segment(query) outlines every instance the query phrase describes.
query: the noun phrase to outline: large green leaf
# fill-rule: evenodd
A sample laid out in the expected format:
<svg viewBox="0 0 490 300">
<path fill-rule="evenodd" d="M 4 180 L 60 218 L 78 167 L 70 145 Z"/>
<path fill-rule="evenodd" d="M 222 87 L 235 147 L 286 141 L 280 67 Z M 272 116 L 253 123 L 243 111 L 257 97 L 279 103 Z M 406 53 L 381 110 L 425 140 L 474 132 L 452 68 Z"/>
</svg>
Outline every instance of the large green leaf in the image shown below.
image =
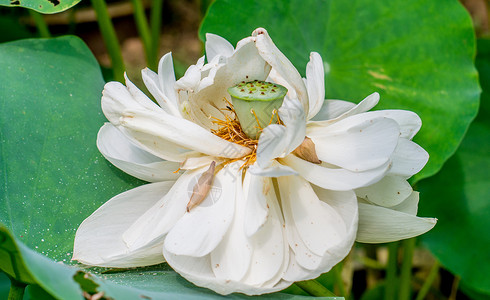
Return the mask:
<svg viewBox="0 0 490 300">
<path fill-rule="evenodd" d="M 105 119 L 100 110 L 100 96 L 104 84 L 98 64 L 82 41 L 72 36 L 49 40 L 34 39 L 8 43 L 0 46 L 0 80 L 3 87 L 0 92 L 0 104 L 2 108 L 0 119 L 1 155 L 0 159 L 2 187 L 0 198 L 0 219 L 20 241 L 39 252 L 59 261 L 70 261 L 74 233 L 81 221 L 108 199 L 138 182 L 116 170 L 100 155 L 95 145 L 97 132 Z"/>
<path fill-rule="evenodd" d="M 6 226 L 0 226 L 0 270 L 16 280 L 31 285 L 26 297 L 49 299 L 50 295 L 58 299 L 82 299 L 82 291 L 99 292 L 116 299 L 136 299 L 147 297 L 154 299 L 166 299 L 178 297 L 211 299 L 217 296 L 213 291 L 193 286 L 167 267 L 135 269 L 117 273 L 105 273 L 91 276 L 86 280 L 81 272 L 90 272 L 69 265 L 75 232 L 80 222 L 111 197 L 141 183 L 111 166 L 99 153 L 95 144 L 97 131 L 105 120 L 100 110 L 100 98 L 103 82 L 99 67 L 86 45 L 76 37 L 63 37 L 55 39 L 35 39 L 19 41 L 0 45 L 0 81 L 2 85 L 0 92 L 0 178 L 2 185 L 0 192 L 0 222 Z M 300 296 L 277 293 L 262 298 L 295 299 L 304 299 Z M 231 298 L 246 298 L 242 294 Z"/>
<path fill-rule="evenodd" d="M 408 109 L 417 112 L 423 120 L 423 127 L 415 140 L 430 153 L 431 158 L 428 164 L 415 180 L 435 174 L 446 160 L 454 153 L 477 110 L 479 90 L 476 71 L 472 62 L 475 49 L 474 36 L 470 17 L 457 0 L 422 1 L 397 0 L 390 1 L 296 0 L 289 1 L 275 0 L 266 1 L 256 0 L 239 1 L 229 0 L 216 0 L 209 10 L 200 30 L 200 38 L 205 40 L 205 33 L 219 34 L 233 43 L 249 35 L 257 26 L 266 28 L 276 44 L 295 65 L 303 75 L 310 51 L 315 51 L 321 54 L 325 62 L 327 98 L 343 99 L 357 102 L 374 91 L 381 92 L 381 101 L 378 108 Z"/>
<path fill-rule="evenodd" d="M 0 0 L 0 5 L 3 6 L 17 7 L 18 6 L 28 8 L 42 13 L 49 14 L 61 12 L 77 4 L 80 0 Z"/>
<path fill-rule="evenodd" d="M 419 182 L 419 189 L 427 200 L 420 203 L 420 210 L 422 214 L 436 216 L 439 220 L 437 226 L 427 234 L 423 236 L 423 240 L 435 256 L 441 261 L 444 266 L 462 278 L 463 283 L 480 293 L 485 293 L 490 297 L 490 264 L 490 235 L 487 230 L 490 226 L 490 98 L 490 41 L 480 41 L 479 46 L 479 52 L 477 60 L 477 66 L 480 72 L 480 79 L 483 90 L 481 102 L 481 109 L 477 118 L 470 128 L 459 149 L 436 176 Z"/>
</svg>

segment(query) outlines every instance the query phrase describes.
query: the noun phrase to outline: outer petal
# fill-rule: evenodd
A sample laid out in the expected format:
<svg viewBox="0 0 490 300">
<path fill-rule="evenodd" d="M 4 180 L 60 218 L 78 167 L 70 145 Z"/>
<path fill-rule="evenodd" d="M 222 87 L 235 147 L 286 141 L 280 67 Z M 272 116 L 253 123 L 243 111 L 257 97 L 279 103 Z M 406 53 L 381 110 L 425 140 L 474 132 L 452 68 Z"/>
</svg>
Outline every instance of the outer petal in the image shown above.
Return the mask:
<svg viewBox="0 0 490 300">
<path fill-rule="evenodd" d="M 251 237 L 264 225 L 268 218 L 269 214 L 269 210 L 267 200 L 270 197 L 276 200 L 276 196 L 273 188 L 271 179 L 268 177 L 262 177 L 254 175 L 249 172 L 246 172 L 243 183 L 243 189 L 245 193 L 245 218 L 243 226 L 243 229 L 247 237 Z"/>
<path fill-rule="evenodd" d="M 241 182 L 241 174 L 237 174 L 237 180 L 233 183 L 236 189 L 236 194 L 235 199 L 231 198 L 225 199 L 226 202 L 231 202 L 236 201 L 234 216 L 229 229 L 222 241 L 218 245 L 210 254 L 211 261 L 211 265 L 214 266 L 213 271 L 216 278 L 239 281 L 243 278 L 249 269 L 252 255 L 252 247 L 244 231 L 245 215 L 245 197 Z M 220 218 L 221 214 L 217 213 L 215 218 Z"/>
<path fill-rule="evenodd" d="M 147 146 L 135 139 L 129 131 L 121 127 L 121 120 L 122 112 L 128 109 L 141 110 L 151 110 L 151 105 L 140 102 L 140 97 L 134 97 L 134 90 L 130 86 L 127 88 L 119 82 L 110 82 L 105 85 L 102 98 L 102 109 L 107 119 L 130 139 L 133 144 L 157 156 L 167 160 L 182 162 L 187 156 L 192 155 L 191 153 L 184 153 L 188 150 L 166 140 L 163 144 L 153 143 L 154 137 L 150 136 L 146 137 L 148 142 Z M 161 108 L 155 105 L 154 112 L 159 113 L 166 114 Z"/>
<path fill-rule="evenodd" d="M 315 254 L 322 256 L 332 246 L 341 242 L 345 235 L 346 231 L 346 227 L 340 215 L 331 207 L 327 204 L 319 200 L 309 183 L 300 177 L 283 177 L 278 179 L 280 193 L 283 206 L 288 206 L 292 214 L 294 224 L 301 238 L 309 250 Z"/>
<path fill-rule="evenodd" d="M 216 278 L 212 270 L 212 267 L 209 255 L 202 257 L 181 256 L 170 253 L 164 248 L 163 253 L 168 264 L 182 276 L 196 285 L 210 289 L 220 294 L 225 295 L 232 293 L 243 293 L 249 295 L 257 295 L 266 293 L 270 293 L 281 290 L 292 284 L 292 282 L 281 281 L 273 287 L 252 286 L 244 283 L 231 280 L 221 279 Z"/>
<path fill-rule="evenodd" d="M 163 243 L 163 239 L 157 240 L 153 242 L 134 249 L 129 249 L 124 241 L 122 237 L 123 232 L 127 230 L 135 220 L 141 216 L 157 202 L 167 193 L 174 183 L 173 181 L 168 181 L 144 185 L 115 196 L 99 208 L 93 214 L 83 221 L 77 231 L 75 238 L 73 259 L 85 264 L 96 266 L 113 267 L 132 267 L 156 264 L 165 261 L 161 252 Z"/>
<path fill-rule="evenodd" d="M 413 191 L 404 201 L 399 204 L 395 206 L 391 207 L 391 209 L 416 216 L 418 210 L 419 194 L 417 191 Z"/>
<path fill-rule="evenodd" d="M 99 131 L 97 138 L 97 146 L 99 150 L 104 156 L 108 160 L 117 167 L 127 173 L 133 176 L 146 181 L 153 182 L 172 180 L 176 180 L 180 174 L 175 172 L 179 167 L 179 163 L 165 161 L 147 152 L 131 143 L 129 139 L 110 123 L 106 123 Z"/>
<path fill-rule="evenodd" d="M 413 237 L 424 233 L 433 228 L 437 221 L 437 219 L 431 218 L 422 218 L 409 214 L 383 207 L 364 203 L 359 203 L 359 227 L 356 240 L 359 242 L 368 243 L 385 243 Z"/>
<path fill-rule="evenodd" d="M 238 181 L 241 185 L 241 178 L 239 170 L 240 162 L 235 162 L 224 167 L 216 176 L 213 181 L 213 186 L 217 187 L 221 187 L 221 191 L 216 191 L 216 193 L 209 193 L 203 203 L 189 212 L 184 214 L 170 231 L 165 239 L 164 247 L 170 252 L 179 255 L 201 257 L 210 253 L 223 239 L 233 219 L 237 194 L 237 187 Z"/>
<path fill-rule="evenodd" d="M 412 188 L 405 178 L 397 176 L 386 176 L 378 182 L 372 185 L 365 187 L 360 188 L 355 191 L 358 196 L 359 197 L 367 200 L 378 205 L 386 207 L 391 207 L 399 204 L 407 198 L 412 192 Z"/>
<path fill-rule="evenodd" d="M 360 172 L 355 172 L 340 168 L 330 166 L 324 163 L 320 165 L 314 164 L 303 160 L 291 154 L 283 158 L 279 159 L 280 162 L 291 168 L 304 178 L 314 184 L 326 189 L 341 191 L 346 191 L 361 187 L 367 186 L 380 180 L 385 175 L 389 168 L 389 164 L 387 163 L 377 168 L 371 170 Z"/>
<path fill-rule="evenodd" d="M 309 120 L 318 113 L 322 106 L 324 102 L 325 97 L 324 76 L 324 71 L 323 62 L 321 56 L 315 52 L 310 53 L 310 60 L 307 65 L 306 70 L 306 85 L 308 93 L 309 103 L 309 110 L 307 119 Z"/>
<path fill-rule="evenodd" d="M 249 239 L 253 249 L 253 254 L 249 271 L 243 280 L 244 283 L 254 286 L 261 286 L 265 288 L 272 288 L 280 283 L 280 281 L 287 267 L 289 259 L 289 246 L 283 229 L 284 225 L 284 221 L 281 214 L 281 210 L 275 197 L 267 197 L 267 203 L 270 214 L 262 227 Z"/>
<path fill-rule="evenodd" d="M 207 60 L 210 61 L 214 59 L 214 57 L 219 56 L 229 57 L 234 54 L 234 49 L 233 45 L 223 38 L 218 35 L 207 33 L 206 38 L 205 48 L 206 52 Z"/>
<path fill-rule="evenodd" d="M 320 125 L 326 125 L 335 123 L 348 117 L 363 113 L 368 111 L 378 104 L 379 100 L 379 94 L 375 92 L 364 99 L 358 104 L 352 106 L 347 103 L 337 102 L 341 100 L 330 100 L 336 102 L 329 102 L 327 101 L 318 114 L 315 119 L 324 119 L 321 121 L 316 121 Z M 336 113 L 326 112 L 324 111 L 330 107 L 328 106 L 333 106 L 334 112 L 338 112 Z M 337 113 L 344 111 L 341 115 L 337 115 Z M 346 110 L 349 106 L 352 108 Z"/>
<path fill-rule="evenodd" d="M 397 144 L 399 137 L 399 129 L 398 125 L 394 120 L 386 118 L 371 118 L 363 114 L 347 118 L 329 126 L 311 126 L 308 124 L 307 131 L 307 135 L 311 138 L 315 145 L 317 155 L 320 160 L 349 170 L 358 172 L 376 168 L 386 163 L 390 158 Z"/>
<path fill-rule="evenodd" d="M 303 141 L 306 133 L 306 116 L 302 106 L 300 102 L 295 99 L 289 99 L 286 97 L 283 104 L 279 110 L 279 115 L 286 128 L 285 136 L 287 143 L 287 147 L 284 154 L 288 154 L 298 147 Z"/>
<path fill-rule="evenodd" d="M 357 105 L 353 103 L 348 101 L 339 100 L 326 99 L 323 103 L 320 109 L 317 113 L 310 121 L 323 121 L 337 118 L 338 117 L 351 109 Z"/>
<path fill-rule="evenodd" d="M 130 130 L 134 138 L 149 148 L 154 147 L 157 145 L 164 146 L 166 141 L 169 141 L 185 148 L 194 150 L 212 156 L 234 158 L 242 157 L 251 151 L 250 149 L 224 140 L 218 137 L 207 130 L 187 120 L 179 118 L 160 112 L 156 112 L 144 110 L 123 111 L 122 112 L 121 125 Z"/>
<path fill-rule="evenodd" d="M 427 162 L 429 158 L 429 154 L 421 147 L 415 143 L 404 138 L 400 138 L 393 154 L 392 159 L 392 166 L 389 172 L 391 174 L 402 176 L 408 178 L 417 173 L 424 167 Z"/>
<path fill-rule="evenodd" d="M 260 54 L 267 63 L 275 69 L 279 75 L 285 79 L 296 92 L 298 98 L 302 104 L 305 112 L 309 111 L 308 95 L 306 87 L 299 73 L 293 65 L 288 59 L 275 45 L 265 29 L 261 28 L 257 28 L 252 34 L 255 39 L 256 46 Z"/>
</svg>

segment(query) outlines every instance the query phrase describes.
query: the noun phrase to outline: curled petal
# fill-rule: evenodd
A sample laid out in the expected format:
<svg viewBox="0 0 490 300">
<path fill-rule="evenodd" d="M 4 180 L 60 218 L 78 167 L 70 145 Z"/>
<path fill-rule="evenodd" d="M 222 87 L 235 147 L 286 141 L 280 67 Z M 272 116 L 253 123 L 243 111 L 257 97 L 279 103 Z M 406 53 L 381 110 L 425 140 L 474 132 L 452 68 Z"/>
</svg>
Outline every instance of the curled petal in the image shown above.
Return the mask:
<svg viewBox="0 0 490 300">
<path fill-rule="evenodd" d="M 139 179 L 151 182 L 155 182 L 169 180 L 175 180 L 180 176 L 175 171 L 179 169 L 179 163 L 173 162 L 165 161 L 136 146 L 122 133 L 110 123 L 106 123 L 99 131 L 97 138 L 97 147 L 104 157 L 117 167 L 127 173 Z"/>
<path fill-rule="evenodd" d="M 296 92 L 296 94 L 302 105 L 305 112 L 309 112 L 308 103 L 308 95 L 306 87 L 299 73 L 293 65 L 288 59 L 277 47 L 273 42 L 266 30 L 263 28 L 257 28 L 252 34 L 255 39 L 255 43 L 259 53 L 267 63 L 275 69 L 280 76 L 285 79 Z"/>
<path fill-rule="evenodd" d="M 207 59 L 208 61 L 212 61 L 216 56 L 220 56 L 229 57 L 233 54 L 234 50 L 233 45 L 223 38 L 218 35 L 207 33 L 206 36 L 206 40 L 205 47 Z"/>
<path fill-rule="evenodd" d="M 318 113 L 322 106 L 325 98 L 324 75 L 324 71 L 323 62 L 321 56 L 316 52 L 312 52 L 310 55 L 310 60 L 307 65 L 306 70 L 306 85 L 308 93 L 309 105 L 309 110 L 307 119 L 310 119 Z"/>
<path fill-rule="evenodd" d="M 237 144 L 226 141 L 222 139 L 203 128 L 187 120 L 171 116 L 162 112 L 156 112 L 144 110 L 137 110 L 131 111 L 127 110 L 122 113 L 121 125 L 130 130 L 134 138 L 148 147 L 155 147 L 157 144 L 163 146 L 168 141 L 180 145 L 184 148 L 195 150 L 208 155 L 220 157 L 236 158 L 241 157 L 249 153 L 250 149 Z"/>
</svg>

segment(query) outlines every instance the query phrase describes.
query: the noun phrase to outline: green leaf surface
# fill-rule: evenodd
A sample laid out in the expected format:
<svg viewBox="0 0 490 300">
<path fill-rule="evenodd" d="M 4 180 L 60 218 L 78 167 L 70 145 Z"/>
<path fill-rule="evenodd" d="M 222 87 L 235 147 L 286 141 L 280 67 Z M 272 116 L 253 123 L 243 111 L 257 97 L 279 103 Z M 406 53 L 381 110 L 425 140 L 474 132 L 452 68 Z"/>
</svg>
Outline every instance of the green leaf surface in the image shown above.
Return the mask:
<svg viewBox="0 0 490 300">
<path fill-rule="evenodd" d="M 477 62 L 477 66 L 480 72 L 480 81 L 483 90 L 479 115 L 471 126 L 460 147 L 456 153 L 436 176 L 420 182 L 419 188 L 425 200 L 420 202 L 420 212 L 425 215 L 435 216 L 440 220 L 434 229 L 422 237 L 425 244 L 447 269 L 461 277 L 463 283 L 477 292 L 490 295 L 490 264 L 490 236 L 488 232 L 490 225 L 490 99 L 490 41 L 480 41 Z"/>
<path fill-rule="evenodd" d="M 303 75 L 311 51 L 319 52 L 325 62 L 326 82 L 326 98 L 358 102 L 368 95 L 376 91 L 382 96 L 378 109 L 406 109 L 414 111 L 421 116 L 423 123 L 422 131 L 416 136 L 416 141 L 428 151 L 431 157 L 427 166 L 415 177 L 415 181 L 435 174 L 446 160 L 454 153 L 478 108 L 479 90 L 476 71 L 472 62 L 475 50 L 474 34 L 470 17 L 457 0 L 419 1 L 396 0 L 390 1 L 294 0 L 290 1 L 274 0 L 266 1 L 254 0 L 240 1 L 239 6 L 235 0 L 216 0 L 211 6 L 200 29 L 200 36 L 203 41 L 206 33 L 214 33 L 223 36 L 232 43 L 250 35 L 257 26 L 266 28 L 279 49 L 288 57 Z"/>
<path fill-rule="evenodd" d="M 59 299 L 83 299 L 82 291 L 99 292 L 116 299 L 166 299 L 180 297 L 202 299 L 214 299 L 218 295 L 209 290 L 195 287 L 166 266 L 128 270 L 117 273 L 103 273 L 70 265 L 74 236 L 79 224 L 102 204 L 113 196 L 143 183 L 118 170 L 105 160 L 96 148 L 96 133 L 105 120 L 100 108 L 100 96 L 104 84 L 99 67 L 86 45 L 77 37 L 63 37 L 54 39 L 32 39 L 0 44 L 0 81 L 2 85 L 0 92 L 0 178 L 2 185 L 0 192 L 0 223 L 5 224 L 0 227 L 0 270 L 22 282 L 31 284 L 26 292 L 26 297 L 45 299 L 52 297 Z M 305 299 L 302 296 L 278 293 L 261 297 L 263 299 Z M 95 273 L 86 279 L 79 272 Z M 249 298 L 243 295 L 232 295 L 231 298 Z"/>
<path fill-rule="evenodd" d="M 46 14 L 51 14 L 61 12 L 72 7 L 82 0 L 0 0 L 0 6 L 18 7 L 22 7 L 27 8 Z"/>
</svg>

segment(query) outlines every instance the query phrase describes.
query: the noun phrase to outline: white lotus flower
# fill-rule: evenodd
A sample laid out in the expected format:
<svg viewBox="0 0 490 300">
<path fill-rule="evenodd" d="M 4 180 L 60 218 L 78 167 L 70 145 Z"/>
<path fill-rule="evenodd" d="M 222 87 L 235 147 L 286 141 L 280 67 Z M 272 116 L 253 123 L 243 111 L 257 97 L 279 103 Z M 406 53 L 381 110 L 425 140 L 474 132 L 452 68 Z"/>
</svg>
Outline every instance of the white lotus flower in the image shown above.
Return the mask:
<svg viewBox="0 0 490 300">
<path fill-rule="evenodd" d="M 206 43 L 207 65 L 202 58 L 176 82 L 170 53 L 161 58 L 157 74 L 147 69 L 143 70 L 144 83 L 159 105 L 153 102 L 126 78 L 126 86 L 116 82 L 106 84 L 102 99 L 102 109 L 109 121 L 99 131 L 97 144 L 102 154 L 117 167 L 138 178 L 152 182 L 116 196 L 103 205 L 83 222 L 76 233 L 73 259 L 88 265 L 112 267 L 134 267 L 166 262 L 189 281 L 222 294 L 240 292 L 251 295 L 278 291 L 297 281 L 314 278 L 329 270 L 348 254 L 355 240 L 366 242 L 387 242 L 418 235 L 434 227 L 434 219 L 416 218 L 417 195 L 405 181 L 427 163 L 428 154 L 411 140 L 422 124 L 415 113 L 400 110 L 368 111 L 378 103 L 379 96 L 376 92 L 358 104 L 337 100 L 325 100 L 323 63 L 319 53 L 311 53 L 304 80 L 291 63 L 276 47 L 265 30 L 258 28 L 251 36 L 240 41 L 236 48 L 219 36 L 208 34 Z M 262 130 L 259 140 L 232 137 L 226 130 L 241 131 L 242 127 L 234 118 L 227 89 L 241 82 L 254 80 L 267 81 L 285 86 L 289 90 L 279 111 L 280 123 L 269 125 Z"/>
</svg>

